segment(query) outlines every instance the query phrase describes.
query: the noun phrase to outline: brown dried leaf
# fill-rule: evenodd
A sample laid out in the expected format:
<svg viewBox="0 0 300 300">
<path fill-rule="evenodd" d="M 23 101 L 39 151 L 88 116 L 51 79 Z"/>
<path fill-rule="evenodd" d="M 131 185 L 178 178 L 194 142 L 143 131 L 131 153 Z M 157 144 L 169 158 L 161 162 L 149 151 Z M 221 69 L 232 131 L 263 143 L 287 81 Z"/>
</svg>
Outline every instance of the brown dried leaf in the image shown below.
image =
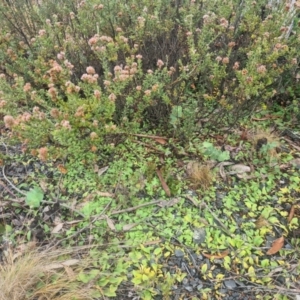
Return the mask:
<svg viewBox="0 0 300 300">
<path fill-rule="evenodd" d="M 163 188 L 166 193 L 166 194 L 169 198 L 171 195 L 171 194 L 170 190 L 163 177 L 160 170 L 158 169 L 157 168 L 156 172 L 159 178 Z"/>
<path fill-rule="evenodd" d="M 290 165 L 286 163 L 287 164 L 283 164 L 279 165 L 280 170 L 285 170 L 289 168 L 290 166 Z"/>
<path fill-rule="evenodd" d="M 109 166 L 106 166 L 98 170 L 97 174 L 99 175 L 97 176 L 100 176 L 108 170 Z"/>
<path fill-rule="evenodd" d="M 267 252 L 266 254 L 269 255 L 275 254 L 276 253 L 283 247 L 284 243 L 284 238 L 283 236 L 275 240 L 274 241 L 271 247 Z"/>
<path fill-rule="evenodd" d="M 59 171 L 63 174 L 66 174 L 68 171 L 64 165 L 60 164 L 57 166 L 57 167 Z"/>
<path fill-rule="evenodd" d="M 260 118 L 256 118 L 252 117 L 251 119 L 255 121 L 262 121 L 271 119 L 275 119 L 279 117 L 277 116 L 269 115 L 265 115 L 267 116 Z"/>
<path fill-rule="evenodd" d="M 64 267 L 61 263 L 55 263 L 45 266 L 45 270 L 48 271 L 58 269 L 60 269 Z"/>
<path fill-rule="evenodd" d="M 155 138 L 154 140 L 158 143 L 162 145 L 164 145 L 168 142 L 164 139 L 162 138 Z"/>
<path fill-rule="evenodd" d="M 124 230 L 122 231 L 128 231 L 138 225 L 138 223 L 130 223 L 132 224 L 128 224 L 124 225 L 122 229 Z"/>
<path fill-rule="evenodd" d="M 110 229 L 114 231 L 116 230 L 115 226 L 112 220 L 108 217 L 106 217 L 106 221 Z"/>
<path fill-rule="evenodd" d="M 219 169 L 219 173 L 223 180 L 225 181 L 227 177 L 226 178 L 226 174 L 224 168 L 222 164 L 220 164 Z"/>
<path fill-rule="evenodd" d="M 63 266 L 67 266 L 69 267 L 75 265 L 76 265 L 80 262 L 79 261 L 78 259 L 70 259 L 68 260 L 67 260 L 61 263 Z"/>
<path fill-rule="evenodd" d="M 45 266 L 45 268 L 47 271 L 57 269 L 65 268 L 66 266 L 69 267 L 73 265 L 75 265 L 79 263 L 79 260 L 75 259 L 71 259 L 60 263 L 55 263 Z"/>
<path fill-rule="evenodd" d="M 174 205 L 178 203 L 178 201 L 179 203 L 181 199 L 177 198 L 173 198 L 170 200 L 164 200 L 160 201 L 157 205 L 161 207 L 169 207 Z"/>
<path fill-rule="evenodd" d="M 290 223 L 293 218 L 293 217 L 295 213 L 295 209 L 294 205 L 292 205 L 288 218 L 288 223 Z"/>
<path fill-rule="evenodd" d="M 162 243 L 162 241 L 160 238 L 159 240 L 151 241 L 143 243 L 143 246 L 147 246 L 154 245 Z"/>
<path fill-rule="evenodd" d="M 264 226 L 268 226 L 269 224 L 269 223 L 264 217 L 260 216 L 255 222 L 256 228 L 258 229 L 264 227 Z"/>
<path fill-rule="evenodd" d="M 72 220 L 74 221 L 69 221 L 65 222 L 65 224 L 70 225 L 78 224 L 79 223 L 83 221 L 81 220 Z"/>
<path fill-rule="evenodd" d="M 230 174 L 243 174 L 241 173 L 251 172 L 251 168 L 248 166 L 241 164 L 235 164 L 230 167 L 231 171 Z"/>
<path fill-rule="evenodd" d="M 63 227 L 64 223 L 60 223 L 56 225 L 51 232 L 53 234 L 58 233 Z"/>
<path fill-rule="evenodd" d="M 209 258 L 218 259 L 223 258 L 229 254 L 229 250 L 228 249 L 224 251 L 219 254 L 211 254 L 203 253 L 201 254 L 207 258 Z"/>
<path fill-rule="evenodd" d="M 74 279 L 76 276 L 75 272 L 68 266 L 64 266 L 65 272 L 66 270 L 67 275 L 70 280 Z"/>
<path fill-rule="evenodd" d="M 104 197 L 113 198 L 114 196 L 114 194 L 112 193 L 106 192 L 102 192 L 98 191 L 97 194 L 98 195 L 102 197 Z"/>
<path fill-rule="evenodd" d="M 43 191 L 43 192 L 47 192 L 48 186 L 47 182 L 44 180 L 40 180 L 39 183 L 39 185 Z"/>
</svg>

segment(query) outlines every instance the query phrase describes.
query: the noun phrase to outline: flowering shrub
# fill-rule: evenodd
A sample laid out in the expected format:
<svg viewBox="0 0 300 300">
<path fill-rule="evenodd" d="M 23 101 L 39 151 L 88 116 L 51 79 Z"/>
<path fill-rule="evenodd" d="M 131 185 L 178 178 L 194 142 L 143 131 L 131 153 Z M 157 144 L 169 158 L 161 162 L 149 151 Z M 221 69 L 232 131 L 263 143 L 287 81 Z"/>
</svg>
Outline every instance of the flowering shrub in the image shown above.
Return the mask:
<svg viewBox="0 0 300 300">
<path fill-rule="evenodd" d="M 199 124 L 214 128 L 221 125 L 233 125 L 242 117 L 249 115 L 256 107 L 285 92 L 287 81 L 291 84 L 293 97 L 298 97 L 300 92 L 296 90 L 296 82 L 299 78 L 299 58 L 296 50 L 299 45 L 299 28 L 296 13 L 299 8 L 294 4 L 280 4 L 262 0 L 253 2 L 225 1 L 220 6 L 196 0 L 176 2 L 165 0 L 156 3 L 132 0 L 125 3 L 113 0 L 105 1 L 46 1 L 40 4 L 33 1 L 14 0 L 0 3 L 1 34 L 0 39 L 0 108 L 5 127 L 9 129 L 9 134 L 23 144 L 23 148 L 44 161 L 50 158 L 59 158 L 80 159 L 84 162 L 93 161 L 117 145 L 116 141 L 107 142 L 107 138 L 147 130 L 188 137 L 195 130 L 199 130 Z"/>
</svg>

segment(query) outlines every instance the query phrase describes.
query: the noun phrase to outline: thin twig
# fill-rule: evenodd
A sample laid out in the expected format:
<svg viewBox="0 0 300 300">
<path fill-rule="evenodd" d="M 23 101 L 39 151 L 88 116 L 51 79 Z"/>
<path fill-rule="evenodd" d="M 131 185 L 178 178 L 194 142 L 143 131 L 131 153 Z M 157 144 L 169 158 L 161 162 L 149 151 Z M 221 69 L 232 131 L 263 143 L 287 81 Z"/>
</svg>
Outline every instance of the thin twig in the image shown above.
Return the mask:
<svg viewBox="0 0 300 300">
<path fill-rule="evenodd" d="M 25 196 L 27 196 L 27 194 L 19 189 L 6 177 L 5 172 L 5 166 L 2 166 L 2 174 L 4 178 L 11 186 L 14 190 L 21 194 Z"/>
<path fill-rule="evenodd" d="M 149 144 L 143 142 L 137 141 L 135 140 L 134 142 L 146 147 L 150 149 L 154 150 L 159 153 L 164 154 L 164 151 L 160 150 L 161 149 L 158 149 L 155 147 Z"/>
<path fill-rule="evenodd" d="M 4 183 L 0 180 L 0 184 L 8 193 L 14 197 L 16 196 L 14 195 L 13 192 L 10 191 Z"/>
<path fill-rule="evenodd" d="M 300 150 L 300 147 L 295 144 L 294 142 L 289 139 L 285 137 L 282 138 L 286 141 L 293 147 L 297 150 Z"/>
<path fill-rule="evenodd" d="M 207 209 L 212 216 L 214 218 L 217 223 L 221 225 L 221 229 L 227 234 L 232 237 L 232 233 L 230 233 L 230 232 L 227 228 L 219 219 L 212 211 L 205 202 L 203 202 L 197 206 L 199 206 L 199 207 Z M 187 195 L 183 195 L 183 197 L 185 197 L 193 203 L 195 204 L 195 202 L 193 201 L 191 196 Z"/>
<path fill-rule="evenodd" d="M 3 213 L 5 214 L 0 214 L 0 219 L 10 218 L 11 216 L 11 214 L 9 213 Z"/>
<path fill-rule="evenodd" d="M 97 215 L 93 217 L 93 219 L 89 222 L 88 226 L 92 225 L 94 223 L 99 220 L 104 219 L 105 219 L 108 217 L 104 214 L 110 205 L 112 201 L 112 199 L 105 207 L 100 214 Z M 77 237 L 78 235 L 87 229 L 87 226 L 84 227 L 77 231 L 73 234 L 61 240 L 60 240 L 56 243 L 55 243 L 53 247 L 55 247 L 59 245 L 62 242 L 69 239 Z"/>
<path fill-rule="evenodd" d="M 144 203 L 134 207 L 132 207 L 125 209 L 117 211 L 115 211 L 111 212 L 111 215 L 119 214 L 125 212 L 129 212 L 139 209 L 139 208 L 151 205 L 160 203 L 162 201 L 160 200 L 156 200 L 146 203 Z"/>
<path fill-rule="evenodd" d="M 168 140 L 168 138 L 166 137 L 152 135 L 138 134 L 130 134 L 133 136 L 148 138 L 153 139 L 163 139 Z"/>
<path fill-rule="evenodd" d="M 199 267 L 197 265 L 195 260 L 193 256 L 189 250 L 184 244 L 180 242 L 180 240 L 175 237 L 171 237 L 174 239 L 185 248 L 185 249 L 189 255 L 191 259 L 193 265 L 196 271 L 197 269 L 198 271 Z"/>
</svg>

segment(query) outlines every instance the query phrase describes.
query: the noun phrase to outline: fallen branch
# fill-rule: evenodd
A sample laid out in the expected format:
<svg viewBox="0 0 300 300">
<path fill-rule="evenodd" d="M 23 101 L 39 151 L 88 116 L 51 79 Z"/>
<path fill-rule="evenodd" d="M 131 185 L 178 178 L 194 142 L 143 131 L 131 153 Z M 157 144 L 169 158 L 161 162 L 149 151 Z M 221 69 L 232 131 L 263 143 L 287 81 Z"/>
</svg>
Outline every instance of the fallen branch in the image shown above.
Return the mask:
<svg viewBox="0 0 300 300">
<path fill-rule="evenodd" d="M 60 240 L 56 243 L 55 243 L 53 247 L 55 247 L 59 245 L 62 242 L 69 239 L 77 237 L 78 235 L 87 229 L 87 227 L 91 225 L 97 221 L 100 220 L 105 219 L 108 217 L 104 213 L 108 208 L 110 205 L 112 201 L 112 199 L 105 207 L 100 214 L 97 215 L 93 217 L 93 219 L 89 222 L 88 226 L 87 226 L 84 227 L 77 231 L 73 234 L 61 240 Z"/>
<path fill-rule="evenodd" d="M 285 137 L 282 138 L 287 142 L 293 147 L 295 148 L 295 149 L 300 151 L 300 147 L 294 144 L 296 143 L 293 142 L 289 139 Z"/>
<path fill-rule="evenodd" d="M 111 215 L 114 215 L 119 214 L 125 212 L 129 212 L 139 209 L 139 208 L 155 204 L 157 204 L 161 203 L 161 200 L 156 200 L 146 203 L 141 204 L 137 206 L 121 210 L 117 211 L 115 211 L 111 212 Z"/>
<path fill-rule="evenodd" d="M 157 136 L 152 135 L 138 134 L 132 134 L 132 136 L 142 137 L 146 138 L 155 139 L 161 139 L 168 140 L 168 139 L 167 137 Z"/>
</svg>

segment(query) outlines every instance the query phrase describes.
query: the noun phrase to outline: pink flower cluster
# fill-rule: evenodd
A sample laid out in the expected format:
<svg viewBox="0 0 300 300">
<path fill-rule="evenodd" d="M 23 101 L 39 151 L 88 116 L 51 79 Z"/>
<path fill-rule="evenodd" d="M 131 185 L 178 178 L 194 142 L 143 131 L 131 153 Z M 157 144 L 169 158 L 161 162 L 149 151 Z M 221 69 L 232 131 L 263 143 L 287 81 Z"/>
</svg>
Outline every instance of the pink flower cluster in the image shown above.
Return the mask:
<svg viewBox="0 0 300 300">
<path fill-rule="evenodd" d="M 125 66 L 124 69 L 122 65 L 118 65 L 114 67 L 114 72 L 115 76 L 113 80 L 114 81 L 124 81 L 128 79 L 132 78 L 137 71 L 137 64 L 138 63 L 134 62 L 130 65 L 132 66 Z"/>
<path fill-rule="evenodd" d="M 74 85 L 71 81 L 67 81 L 65 84 L 66 88 L 67 86 L 66 92 L 69 94 L 77 93 L 79 92 L 81 88 L 78 86 Z"/>
<path fill-rule="evenodd" d="M 91 38 L 89 39 L 88 43 L 89 45 L 93 51 L 105 51 L 106 47 L 102 45 L 104 43 L 112 43 L 114 42 L 112 38 L 108 36 L 100 36 L 97 34 L 96 34 Z M 99 42 L 103 42 L 102 43 L 100 46 L 99 45 L 98 46 Z"/>
<path fill-rule="evenodd" d="M 75 115 L 74 113 L 75 118 L 76 117 L 84 117 L 84 107 L 80 106 L 77 108 Z"/>
<path fill-rule="evenodd" d="M 71 130 L 71 126 L 69 121 L 67 120 L 62 120 L 60 123 L 61 126 L 66 129 Z"/>
<path fill-rule="evenodd" d="M 86 82 L 92 84 L 97 83 L 97 81 L 99 76 L 100 75 L 96 74 L 95 69 L 91 66 L 90 66 L 86 68 L 86 73 L 81 76 L 81 80 L 84 82 Z"/>
<path fill-rule="evenodd" d="M 57 99 L 58 92 L 57 91 L 57 90 L 54 86 L 54 84 L 49 84 L 48 87 L 49 87 L 48 91 L 48 95 L 49 94 L 51 99 L 54 101 L 58 100 Z"/>
<path fill-rule="evenodd" d="M 45 113 L 40 111 L 40 108 L 36 106 L 33 108 L 33 116 L 39 120 L 44 120 L 46 117 Z"/>
<path fill-rule="evenodd" d="M 98 75 L 98 74 L 93 75 L 89 74 L 86 74 L 86 73 L 82 75 L 81 78 L 82 81 L 91 84 L 97 83 Z"/>
</svg>

